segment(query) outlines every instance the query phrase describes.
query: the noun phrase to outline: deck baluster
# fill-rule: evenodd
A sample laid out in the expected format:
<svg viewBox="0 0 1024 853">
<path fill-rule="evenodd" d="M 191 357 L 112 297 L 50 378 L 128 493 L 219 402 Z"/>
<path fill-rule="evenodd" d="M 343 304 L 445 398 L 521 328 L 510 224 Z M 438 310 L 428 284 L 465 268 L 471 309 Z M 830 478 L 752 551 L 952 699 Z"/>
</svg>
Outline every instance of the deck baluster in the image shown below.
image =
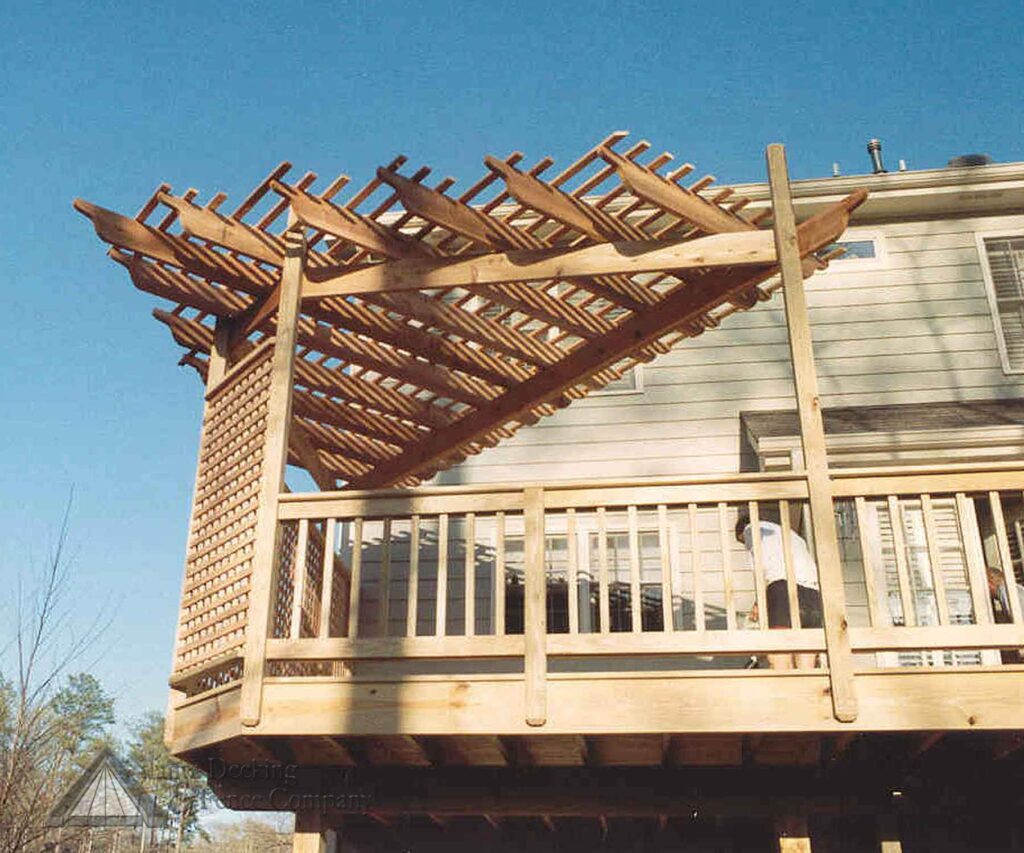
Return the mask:
<svg viewBox="0 0 1024 853">
<path fill-rule="evenodd" d="M 766 591 L 766 584 L 764 572 L 763 547 L 760 526 L 760 506 L 758 501 L 753 500 L 748 502 L 749 521 L 752 540 L 752 557 L 756 599 L 758 611 L 758 625 L 761 630 L 768 630 Z"/>
<path fill-rule="evenodd" d="M 358 637 L 359 627 L 359 614 L 361 595 L 361 577 L 363 534 L 363 518 L 359 517 L 354 520 L 352 527 L 352 558 L 347 637 L 352 638 Z"/>
<path fill-rule="evenodd" d="M 411 516 L 409 566 L 407 589 L 406 635 L 414 638 L 417 634 L 419 580 L 420 516 L 415 514 Z"/>
</svg>

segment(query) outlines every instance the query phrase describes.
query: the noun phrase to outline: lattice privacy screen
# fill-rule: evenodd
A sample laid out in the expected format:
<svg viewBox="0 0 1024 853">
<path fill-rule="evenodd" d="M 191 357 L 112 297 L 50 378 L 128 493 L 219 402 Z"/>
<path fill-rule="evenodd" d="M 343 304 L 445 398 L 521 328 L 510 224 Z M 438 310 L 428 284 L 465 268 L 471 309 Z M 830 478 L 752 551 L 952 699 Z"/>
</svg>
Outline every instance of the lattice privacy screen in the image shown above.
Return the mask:
<svg viewBox="0 0 1024 853">
<path fill-rule="evenodd" d="M 220 658 L 227 661 L 241 656 L 244 647 L 251 573 L 268 404 L 272 348 L 267 346 L 242 368 L 231 373 L 210 393 L 203 425 L 196 488 L 186 561 L 184 587 L 174 669 L 176 676 L 208 666 Z"/>
</svg>

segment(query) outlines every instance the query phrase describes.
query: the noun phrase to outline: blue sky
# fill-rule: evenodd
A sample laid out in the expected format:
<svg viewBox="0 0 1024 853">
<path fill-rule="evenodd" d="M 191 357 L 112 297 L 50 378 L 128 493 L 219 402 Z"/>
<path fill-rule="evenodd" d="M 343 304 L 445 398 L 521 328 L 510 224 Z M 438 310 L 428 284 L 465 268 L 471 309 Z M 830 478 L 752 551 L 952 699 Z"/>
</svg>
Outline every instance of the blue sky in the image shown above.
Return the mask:
<svg viewBox="0 0 1024 853">
<path fill-rule="evenodd" d="M 522 150 L 533 160 L 547 153 L 566 163 L 613 129 L 625 128 L 728 182 L 760 179 L 766 143 L 784 141 L 794 177 L 825 176 L 837 160 L 846 174 L 867 171 L 865 141 L 880 136 L 891 167 L 902 156 L 912 168 L 938 167 L 960 152 L 986 151 L 999 161 L 1024 159 L 1020 82 L 1024 75 L 1024 6 L 1019 2 L 693 3 L 540 3 L 346 2 L 120 4 L 95 2 L 8 4 L 0 40 L 0 276 L 5 302 L 0 317 L 0 572 L 5 580 L 44 557 L 71 487 L 76 491 L 71 530 L 75 559 L 74 609 L 84 621 L 99 607 L 117 608 L 97 669 L 127 717 L 164 705 L 201 403 L 197 377 L 174 366 L 180 351 L 148 313 L 158 301 L 133 290 L 124 271 L 107 260 L 88 223 L 70 209 L 75 195 L 132 214 L 159 181 L 238 199 L 281 159 L 330 179 L 343 170 L 360 182 L 399 152 L 467 185 L 481 174 L 483 155 Z M 14 615 L 0 597 L 0 637 Z"/>
</svg>

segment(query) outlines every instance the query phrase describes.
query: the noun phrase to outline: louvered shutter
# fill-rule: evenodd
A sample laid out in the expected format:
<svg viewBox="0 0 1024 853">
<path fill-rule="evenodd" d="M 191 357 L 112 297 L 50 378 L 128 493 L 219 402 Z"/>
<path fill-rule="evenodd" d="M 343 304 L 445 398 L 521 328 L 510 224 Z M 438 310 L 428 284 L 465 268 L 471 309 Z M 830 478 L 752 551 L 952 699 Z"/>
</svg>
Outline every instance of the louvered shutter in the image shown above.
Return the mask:
<svg viewBox="0 0 1024 853">
<path fill-rule="evenodd" d="M 990 281 L 990 296 L 1004 359 L 1004 366 L 1007 371 L 1024 371 L 1024 237 L 1010 238 L 985 238 L 983 242 Z"/>
<path fill-rule="evenodd" d="M 891 519 L 887 507 L 880 503 L 875 506 L 886 597 L 895 624 L 903 623 L 895 545 L 892 526 L 895 521 L 902 531 L 904 554 L 911 586 L 911 597 L 916 625 L 938 625 L 938 616 L 933 571 L 937 568 L 941 573 L 944 584 L 950 624 L 973 624 L 975 620 L 970 591 L 967 559 L 963 544 L 965 537 L 961 529 L 955 500 L 951 498 L 935 498 L 932 502 L 932 519 L 937 540 L 935 544 L 939 566 L 933 567 L 928 545 L 923 506 L 919 499 L 900 499 L 899 504 L 899 519 Z M 884 662 L 901 666 L 970 665 L 981 663 L 981 654 L 977 652 L 936 652 L 899 652 L 896 656 L 884 655 Z"/>
</svg>

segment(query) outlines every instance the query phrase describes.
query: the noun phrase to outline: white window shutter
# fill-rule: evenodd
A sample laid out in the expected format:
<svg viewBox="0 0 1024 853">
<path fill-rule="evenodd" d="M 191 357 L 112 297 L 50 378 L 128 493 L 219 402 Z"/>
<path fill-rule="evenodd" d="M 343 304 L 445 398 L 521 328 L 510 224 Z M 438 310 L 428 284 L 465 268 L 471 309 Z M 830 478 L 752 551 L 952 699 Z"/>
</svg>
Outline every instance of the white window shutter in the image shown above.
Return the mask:
<svg viewBox="0 0 1024 853">
<path fill-rule="evenodd" d="M 986 281 L 1005 370 L 1011 372 L 1024 372 L 1024 237 L 986 238 L 982 240 L 985 259 Z"/>
</svg>

